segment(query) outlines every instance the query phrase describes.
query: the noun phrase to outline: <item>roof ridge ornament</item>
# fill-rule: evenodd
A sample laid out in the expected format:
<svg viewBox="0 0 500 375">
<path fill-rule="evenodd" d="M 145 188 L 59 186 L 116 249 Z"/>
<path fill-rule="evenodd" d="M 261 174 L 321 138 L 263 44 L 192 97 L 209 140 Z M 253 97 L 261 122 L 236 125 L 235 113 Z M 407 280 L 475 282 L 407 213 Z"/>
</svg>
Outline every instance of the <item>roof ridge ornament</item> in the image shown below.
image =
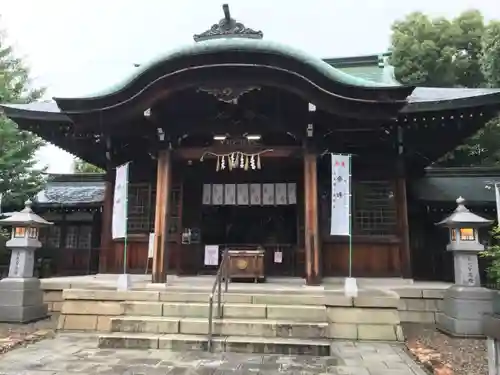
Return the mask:
<svg viewBox="0 0 500 375">
<path fill-rule="evenodd" d="M 466 200 L 461 196 L 460 197 L 456 199 L 457 207 L 455 210 L 455 212 L 470 212 L 468 208 L 465 205 Z"/>
<path fill-rule="evenodd" d="M 195 42 L 205 41 L 205 40 L 221 38 L 238 38 L 261 39 L 263 38 L 263 32 L 248 28 L 242 23 L 237 21 L 231 17 L 228 4 L 223 4 L 224 18 L 221 19 L 218 24 L 214 24 L 210 29 L 200 34 L 195 34 L 193 37 Z"/>
</svg>

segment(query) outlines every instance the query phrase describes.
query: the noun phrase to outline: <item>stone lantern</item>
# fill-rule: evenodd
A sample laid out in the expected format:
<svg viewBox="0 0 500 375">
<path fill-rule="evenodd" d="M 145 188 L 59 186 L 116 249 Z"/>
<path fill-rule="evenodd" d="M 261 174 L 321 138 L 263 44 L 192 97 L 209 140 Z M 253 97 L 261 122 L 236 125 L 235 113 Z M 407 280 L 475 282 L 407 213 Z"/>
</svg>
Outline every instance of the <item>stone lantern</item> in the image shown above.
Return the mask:
<svg viewBox="0 0 500 375">
<path fill-rule="evenodd" d="M 12 250 L 8 276 L 0 281 L 0 321 L 23 323 L 47 317 L 47 307 L 43 302 L 43 293 L 40 287 L 40 280 L 34 277 L 35 250 L 43 245 L 38 239 L 40 228 L 52 224 L 34 213 L 31 208 L 31 202 L 27 200 L 25 208 L 21 211 L 14 213 L 9 217 L 0 221 L 0 225 L 12 227 L 11 238 L 5 245 Z"/>
<path fill-rule="evenodd" d="M 438 328 L 452 335 L 459 336 L 483 336 L 482 321 L 484 314 L 492 312 L 492 291 L 481 286 L 478 263 L 478 253 L 484 250 L 484 246 L 479 241 L 478 228 L 490 225 L 494 221 L 488 220 L 469 211 L 464 204 L 466 200 L 460 197 L 456 200 L 458 206 L 453 213 L 436 225 L 445 227 L 449 230 L 450 238 L 446 249 L 453 253 L 454 264 L 455 284 L 445 291 L 442 309 L 436 316 Z"/>
</svg>

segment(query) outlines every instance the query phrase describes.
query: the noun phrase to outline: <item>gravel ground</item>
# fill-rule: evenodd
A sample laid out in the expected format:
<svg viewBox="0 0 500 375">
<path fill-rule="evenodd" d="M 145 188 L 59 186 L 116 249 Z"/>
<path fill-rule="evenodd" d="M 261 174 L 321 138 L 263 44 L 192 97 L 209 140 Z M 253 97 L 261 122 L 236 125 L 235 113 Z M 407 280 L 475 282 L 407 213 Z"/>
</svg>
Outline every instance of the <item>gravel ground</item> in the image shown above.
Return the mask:
<svg viewBox="0 0 500 375">
<path fill-rule="evenodd" d="M 38 341 L 44 338 L 53 337 L 57 323 L 58 315 L 53 315 L 46 319 L 27 324 L 0 323 L 0 355 L 16 348 L 17 347 Z"/>
<path fill-rule="evenodd" d="M 407 339 L 407 346 L 413 353 L 420 352 L 422 357 L 426 357 L 432 364 L 434 368 L 447 366 L 453 370 L 452 374 L 461 375 L 488 375 L 487 354 L 485 340 L 481 339 L 474 339 L 456 338 L 450 337 L 437 330 L 434 325 L 412 324 L 403 324 L 403 330 Z M 446 373 L 443 369 L 442 373 Z"/>
<path fill-rule="evenodd" d="M 31 323 L 25 324 L 0 323 L 0 338 L 2 339 L 13 335 L 20 336 L 25 336 L 33 333 L 39 330 L 54 330 L 57 326 L 57 321 L 58 315 L 53 313 L 49 318 Z"/>
</svg>

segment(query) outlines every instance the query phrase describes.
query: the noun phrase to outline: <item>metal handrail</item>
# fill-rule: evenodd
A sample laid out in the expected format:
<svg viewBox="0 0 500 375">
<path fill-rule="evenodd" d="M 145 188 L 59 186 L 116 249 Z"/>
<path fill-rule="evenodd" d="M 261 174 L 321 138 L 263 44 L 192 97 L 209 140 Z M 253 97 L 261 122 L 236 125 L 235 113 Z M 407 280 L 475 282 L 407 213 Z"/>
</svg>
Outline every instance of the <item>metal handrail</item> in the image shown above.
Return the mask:
<svg viewBox="0 0 500 375">
<path fill-rule="evenodd" d="M 212 350 L 213 328 L 213 310 L 214 296 L 217 292 L 217 317 L 219 320 L 222 316 L 221 302 L 222 290 L 222 279 L 224 279 L 224 292 L 227 292 L 228 288 L 229 279 L 227 263 L 228 261 L 228 250 L 227 247 L 224 251 L 221 263 L 218 269 L 211 291 L 209 298 L 208 326 L 208 351 L 211 352 Z"/>
</svg>

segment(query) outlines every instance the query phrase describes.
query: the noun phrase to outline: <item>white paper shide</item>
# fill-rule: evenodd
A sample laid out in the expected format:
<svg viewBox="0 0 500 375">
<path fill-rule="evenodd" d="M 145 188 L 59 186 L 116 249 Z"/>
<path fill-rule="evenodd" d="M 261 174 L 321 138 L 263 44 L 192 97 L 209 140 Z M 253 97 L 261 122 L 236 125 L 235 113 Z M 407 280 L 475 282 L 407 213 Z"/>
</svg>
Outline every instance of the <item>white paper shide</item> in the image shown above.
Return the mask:
<svg viewBox="0 0 500 375">
<path fill-rule="evenodd" d="M 332 154 L 331 157 L 332 170 L 331 193 L 331 235 L 348 236 L 350 235 L 350 206 L 351 202 L 350 195 L 350 156 L 346 155 L 338 155 Z"/>
<path fill-rule="evenodd" d="M 127 234 L 127 206 L 129 163 L 116 167 L 116 174 L 113 205 L 112 220 L 112 238 L 115 239 L 125 238 Z"/>
</svg>

